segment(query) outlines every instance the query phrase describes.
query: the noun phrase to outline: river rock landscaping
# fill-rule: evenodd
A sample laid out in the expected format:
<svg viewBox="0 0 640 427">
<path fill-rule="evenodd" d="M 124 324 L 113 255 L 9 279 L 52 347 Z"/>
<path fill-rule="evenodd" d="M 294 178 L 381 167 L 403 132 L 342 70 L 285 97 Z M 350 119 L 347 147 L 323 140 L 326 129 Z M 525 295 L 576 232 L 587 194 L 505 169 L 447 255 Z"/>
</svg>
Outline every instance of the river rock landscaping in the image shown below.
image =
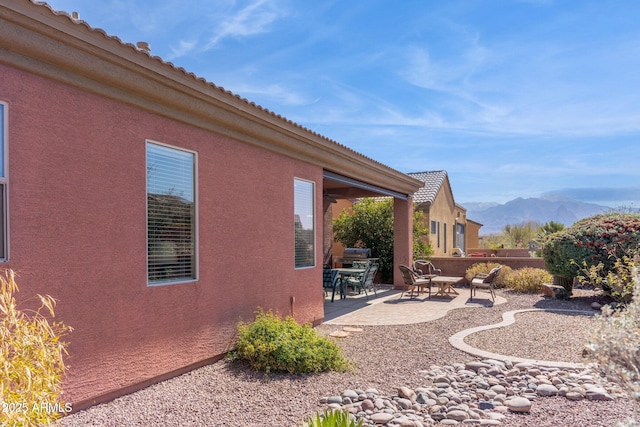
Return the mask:
<svg viewBox="0 0 640 427">
<path fill-rule="evenodd" d="M 442 425 L 501 425 L 506 412 L 529 413 L 537 400 L 547 397 L 560 396 L 570 400 L 608 401 L 626 397 L 617 385 L 609 382 L 592 369 L 567 369 L 543 367 L 527 363 L 513 364 L 509 361 L 479 360 L 447 366 L 433 366 L 421 373 L 425 385 L 417 388 L 399 387 L 396 394 L 384 395 L 374 388 L 364 390 L 348 389 L 338 395 L 322 398 L 320 402 L 330 409 L 337 409 L 349 412 L 369 426 L 379 425 L 409 427 L 421 427 L 438 423 Z"/>
</svg>

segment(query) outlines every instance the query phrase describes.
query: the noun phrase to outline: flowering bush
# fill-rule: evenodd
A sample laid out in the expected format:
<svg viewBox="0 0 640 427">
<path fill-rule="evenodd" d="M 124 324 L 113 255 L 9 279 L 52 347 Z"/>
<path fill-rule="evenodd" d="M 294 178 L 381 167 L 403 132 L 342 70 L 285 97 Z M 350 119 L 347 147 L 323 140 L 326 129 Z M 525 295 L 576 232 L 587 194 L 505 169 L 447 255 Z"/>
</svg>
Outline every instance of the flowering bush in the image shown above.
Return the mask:
<svg viewBox="0 0 640 427">
<path fill-rule="evenodd" d="M 629 250 L 637 249 L 640 245 L 640 215 L 625 213 L 611 213 L 598 215 L 581 220 L 569 227 L 557 233 L 552 234 L 545 239 L 543 250 L 543 255 L 548 271 L 557 276 L 571 279 L 580 275 L 583 269 L 602 264 L 601 272 L 606 275 L 615 268 L 616 260 L 624 257 Z"/>
</svg>

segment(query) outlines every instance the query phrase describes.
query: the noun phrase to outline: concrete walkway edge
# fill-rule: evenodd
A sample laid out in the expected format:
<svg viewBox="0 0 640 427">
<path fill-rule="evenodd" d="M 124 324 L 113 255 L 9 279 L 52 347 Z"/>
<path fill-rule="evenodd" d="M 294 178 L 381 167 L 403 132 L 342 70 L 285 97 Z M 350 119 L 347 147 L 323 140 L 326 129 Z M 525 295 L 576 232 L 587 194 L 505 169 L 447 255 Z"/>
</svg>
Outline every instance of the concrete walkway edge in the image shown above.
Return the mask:
<svg viewBox="0 0 640 427">
<path fill-rule="evenodd" d="M 503 313 L 503 321 L 496 324 L 480 326 L 464 330 L 455 334 L 449 338 L 450 344 L 466 353 L 486 359 L 493 359 L 501 361 L 509 360 L 514 363 L 528 363 L 546 367 L 552 367 L 570 369 L 574 369 L 587 368 L 586 364 L 579 363 L 561 362 L 512 357 L 506 356 L 475 348 L 465 343 L 464 339 L 471 334 L 482 331 L 509 326 L 515 323 L 515 315 L 524 312 L 560 312 L 591 315 L 596 314 L 591 311 L 563 309 L 537 309 L 524 309 L 511 311 Z"/>
</svg>

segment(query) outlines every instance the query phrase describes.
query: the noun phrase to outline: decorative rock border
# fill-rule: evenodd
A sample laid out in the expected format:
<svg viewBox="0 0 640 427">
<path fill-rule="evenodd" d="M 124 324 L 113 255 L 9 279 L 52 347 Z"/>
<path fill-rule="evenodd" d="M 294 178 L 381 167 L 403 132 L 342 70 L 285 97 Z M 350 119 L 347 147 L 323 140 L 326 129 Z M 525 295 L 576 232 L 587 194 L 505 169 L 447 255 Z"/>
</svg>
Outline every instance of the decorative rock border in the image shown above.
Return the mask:
<svg viewBox="0 0 640 427">
<path fill-rule="evenodd" d="M 527 363 L 539 366 L 569 369 L 581 369 L 588 366 L 581 363 L 577 363 L 550 361 L 513 357 L 498 354 L 476 348 L 469 345 L 463 341 L 466 337 L 474 333 L 487 330 L 509 326 L 516 322 L 515 315 L 524 312 L 559 312 L 589 315 L 595 315 L 593 311 L 562 309 L 522 309 L 502 313 L 503 321 L 496 324 L 481 326 L 464 330 L 455 334 L 449 338 L 450 344 L 462 351 L 481 358 L 505 361 L 510 361 L 513 363 Z"/>
<path fill-rule="evenodd" d="M 536 366 L 528 363 L 513 364 L 509 361 L 501 361 L 488 359 L 442 366 L 431 365 L 429 369 L 420 371 L 423 385 L 414 389 L 404 386 L 396 387 L 396 393 L 388 395 L 380 392 L 375 388 L 343 390 L 340 394 L 322 397 L 319 403 L 328 409 L 348 412 L 354 420 L 362 420 L 364 426 L 407 427 L 426 427 L 434 425 L 475 425 L 488 426 L 501 425 L 507 413 L 529 413 L 538 399 L 555 396 L 563 397 L 568 400 L 607 401 L 626 396 L 616 384 L 608 382 L 591 369 L 575 370 Z"/>
</svg>

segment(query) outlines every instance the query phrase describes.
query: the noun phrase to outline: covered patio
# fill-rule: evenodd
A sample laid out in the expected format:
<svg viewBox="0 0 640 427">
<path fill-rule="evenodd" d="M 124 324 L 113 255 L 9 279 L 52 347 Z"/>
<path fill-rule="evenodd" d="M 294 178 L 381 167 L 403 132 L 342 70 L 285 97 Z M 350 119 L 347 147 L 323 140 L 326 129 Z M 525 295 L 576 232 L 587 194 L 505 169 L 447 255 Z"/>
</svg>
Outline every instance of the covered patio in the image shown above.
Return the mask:
<svg viewBox="0 0 640 427">
<path fill-rule="evenodd" d="M 413 208 L 412 194 L 419 189 L 422 183 L 404 174 L 392 170 L 372 160 L 370 165 L 379 168 L 384 168 L 386 174 L 369 173 L 365 175 L 366 169 L 361 169 L 357 171 L 341 171 L 346 173 L 337 173 L 325 169 L 323 173 L 323 261 L 330 265 L 332 257 L 333 229 L 332 221 L 334 204 L 339 200 L 344 199 L 352 200 L 367 197 L 393 197 L 394 203 L 394 249 L 393 288 L 400 289 L 404 286 L 402 276 L 396 266 L 402 264 L 410 264 L 412 260 L 413 242 L 412 230 Z M 354 173 L 348 177 L 348 172 Z"/>
</svg>

